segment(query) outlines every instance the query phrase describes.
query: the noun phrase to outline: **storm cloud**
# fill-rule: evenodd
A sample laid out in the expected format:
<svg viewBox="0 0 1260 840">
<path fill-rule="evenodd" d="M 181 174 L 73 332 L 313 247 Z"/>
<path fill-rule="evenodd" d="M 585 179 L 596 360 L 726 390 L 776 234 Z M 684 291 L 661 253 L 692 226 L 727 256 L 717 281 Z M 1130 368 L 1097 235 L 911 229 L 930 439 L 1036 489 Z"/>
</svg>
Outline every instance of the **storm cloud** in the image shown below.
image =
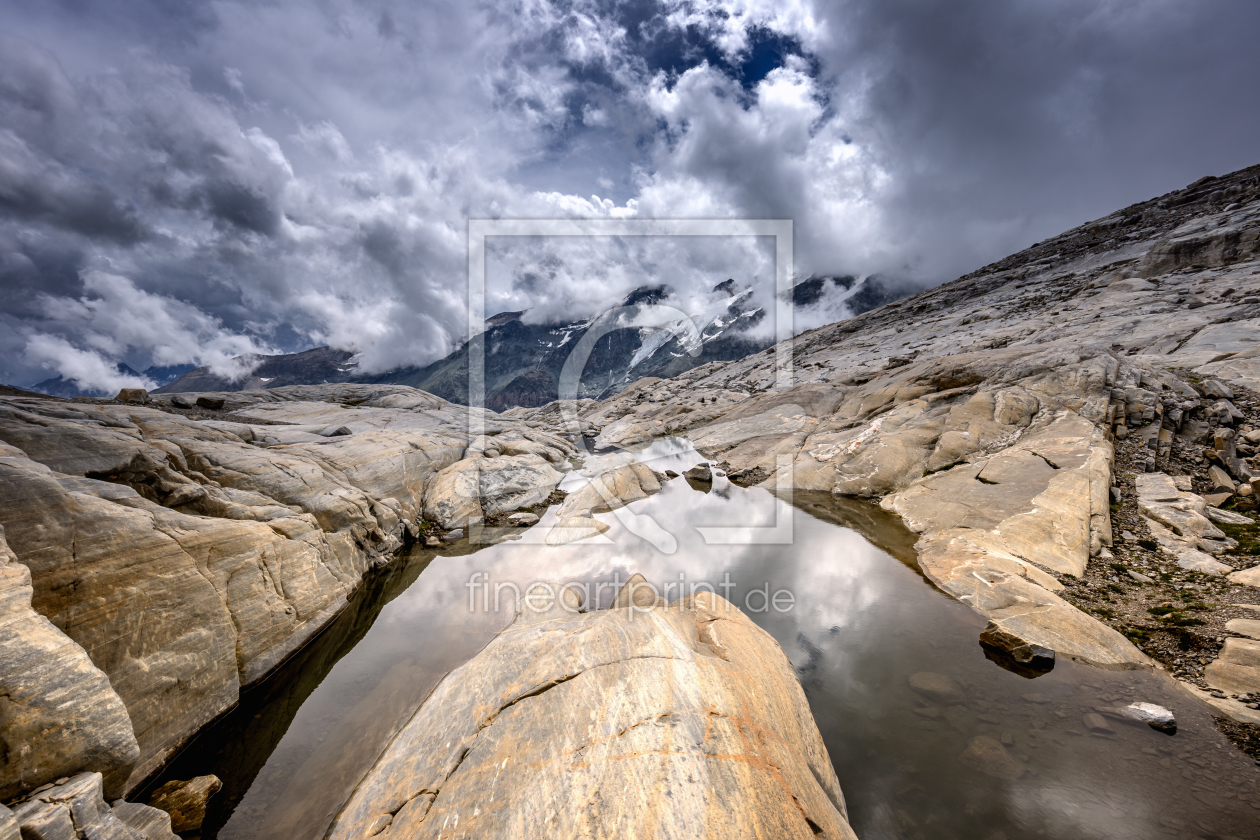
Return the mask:
<svg viewBox="0 0 1260 840">
<path fill-rule="evenodd" d="M 489 3 L 344 0 L 189 3 L 63 1 L 35 5 L 5 1 L 0 56 L 0 380 L 24 385 L 55 374 L 112 388 L 118 367 L 197 363 L 227 370 L 234 354 L 301 350 L 323 342 L 358 351 L 368 371 L 427 362 L 446 354 L 464 337 L 468 218 L 791 218 L 796 225 L 796 274 L 879 274 L 932 285 L 1129 203 L 1257 162 L 1260 6 L 1240 0 L 1056 0 L 1022 4 L 988 0 L 846 0 L 807 2 L 653 0 Z M 528 308 L 535 319 L 584 319 L 645 282 L 666 283 L 684 308 L 727 277 L 765 290 L 773 272 L 757 243 L 504 243 L 492 248 L 487 312 Z"/>
</svg>

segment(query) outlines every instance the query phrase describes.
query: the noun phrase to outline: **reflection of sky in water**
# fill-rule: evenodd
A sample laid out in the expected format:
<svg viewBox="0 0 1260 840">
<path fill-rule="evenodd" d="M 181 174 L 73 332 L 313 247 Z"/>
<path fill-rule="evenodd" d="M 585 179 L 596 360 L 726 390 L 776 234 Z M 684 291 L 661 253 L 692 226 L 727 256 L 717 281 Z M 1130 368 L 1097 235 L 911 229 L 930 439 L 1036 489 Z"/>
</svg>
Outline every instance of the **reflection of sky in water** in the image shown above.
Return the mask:
<svg viewBox="0 0 1260 840">
<path fill-rule="evenodd" d="M 1052 673 L 1030 682 L 986 661 L 976 641 L 984 620 L 926 584 L 916 570 L 882 552 L 857 532 L 796 511 L 764 491 L 726 487 L 722 494 L 698 492 L 680 478 L 668 482 L 660 494 L 631 506 L 636 516 L 648 516 L 677 539 L 677 550 L 666 554 L 632 535 L 613 513 L 598 515 L 612 527 L 604 536 L 559 548 L 540 545 L 556 510 L 519 539 L 461 556 L 436 557 L 411 587 L 385 607 L 367 635 L 329 674 L 302 707 L 221 837 L 264 837 L 284 826 L 285 837 L 316 836 L 385 741 L 446 670 L 465 661 L 513 616 L 508 602 L 499 613 L 468 608 L 470 578 L 524 588 L 533 581 L 597 583 L 640 573 L 653 583 L 733 580 L 732 600 L 742 608 L 751 589 L 789 590 L 797 601 L 791 611 L 749 613 L 780 642 L 799 674 L 843 786 L 855 828 L 864 840 L 879 838 L 1069 838 L 1260 837 L 1260 772 L 1216 733 L 1209 717 L 1161 676 L 1131 672 L 1103 672 L 1061 661 Z M 1160 703 L 1175 709 L 1181 729 L 1175 738 L 1115 721 L 1112 737 L 1090 736 L 1081 722 L 1084 713 L 1137 700 Z M 794 524 L 791 545 L 707 545 L 696 526 L 768 527 L 785 514 Z M 950 675 L 967 690 L 965 705 L 934 705 L 908 688 L 908 676 L 920 670 Z M 1007 744 L 1008 763 L 978 768 L 959 759 L 976 736 Z M 681 472 L 699 459 L 678 443 L 661 442 L 645 455 L 655 469 Z M 566 478 L 567 490 L 581 484 L 580 474 Z"/>
</svg>

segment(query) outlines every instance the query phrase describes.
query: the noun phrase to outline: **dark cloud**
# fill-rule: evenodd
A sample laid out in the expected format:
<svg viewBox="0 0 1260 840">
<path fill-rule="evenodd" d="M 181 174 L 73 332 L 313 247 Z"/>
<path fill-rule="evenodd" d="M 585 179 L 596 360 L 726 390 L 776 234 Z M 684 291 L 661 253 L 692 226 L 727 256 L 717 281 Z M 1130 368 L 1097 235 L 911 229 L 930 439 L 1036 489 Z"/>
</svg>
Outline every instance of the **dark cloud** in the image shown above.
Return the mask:
<svg viewBox="0 0 1260 840">
<path fill-rule="evenodd" d="M 468 218 L 600 216 L 792 218 L 800 272 L 833 275 L 879 273 L 924 284 L 938 282 L 1133 201 L 1257 161 L 1260 6 L 1243 0 L 1069 0 L 1008 4 L 982 0 L 558 0 L 529 4 L 403 3 L 396 0 L 276 0 L 270 3 L 65 0 L 42 4 L 0 0 L 7 27 L 0 44 L 0 380 L 28 383 L 57 372 L 80 376 L 152 364 L 215 363 L 247 348 L 295 350 L 326 341 L 361 351 L 366 368 L 425 363 L 462 338 Z M 770 277 L 763 248 L 719 243 L 564 244 L 531 241 L 497 249 L 488 300 L 501 310 L 532 309 L 531 318 L 584 318 L 642 284 L 669 283 L 677 301 L 704 305 L 713 283 L 731 276 L 751 285 Z M 151 326 L 134 328 L 126 309 L 149 311 Z"/>
</svg>

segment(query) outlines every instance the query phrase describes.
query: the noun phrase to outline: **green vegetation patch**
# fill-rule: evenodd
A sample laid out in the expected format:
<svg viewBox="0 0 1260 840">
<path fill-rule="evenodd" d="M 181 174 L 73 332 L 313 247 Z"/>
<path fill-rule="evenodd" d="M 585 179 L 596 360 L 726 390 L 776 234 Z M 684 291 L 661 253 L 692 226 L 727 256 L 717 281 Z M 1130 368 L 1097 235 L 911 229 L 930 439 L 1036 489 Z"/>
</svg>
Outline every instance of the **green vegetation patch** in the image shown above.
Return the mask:
<svg viewBox="0 0 1260 840">
<path fill-rule="evenodd" d="M 1238 546 L 1234 553 L 1244 555 L 1260 555 L 1260 523 L 1254 523 L 1250 525 L 1237 525 L 1218 522 L 1217 526 L 1229 537 L 1237 541 Z"/>
</svg>

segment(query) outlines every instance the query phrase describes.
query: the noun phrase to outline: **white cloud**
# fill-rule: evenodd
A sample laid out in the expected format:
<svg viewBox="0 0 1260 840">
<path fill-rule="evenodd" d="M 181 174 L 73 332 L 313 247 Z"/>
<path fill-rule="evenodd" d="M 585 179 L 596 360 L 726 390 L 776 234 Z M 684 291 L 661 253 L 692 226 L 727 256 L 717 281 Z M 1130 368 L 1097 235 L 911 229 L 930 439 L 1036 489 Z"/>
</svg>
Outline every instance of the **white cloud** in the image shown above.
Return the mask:
<svg viewBox="0 0 1260 840">
<path fill-rule="evenodd" d="M 1204 175 L 1253 162 L 1248 144 L 1260 115 L 1237 106 L 1219 79 L 1251 78 L 1256 51 L 1232 46 L 1256 12 L 1208 15 L 1165 4 L 1065 2 L 1017 13 L 970 0 L 915 9 L 873 0 L 660 0 L 655 6 L 586 0 L 479 6 L 448 0 L 367 8 L 355 0 L 256 4 L 230 1 L 153 16 L 86 3 L 72 16 L 59 3 L 8 8 L 0 60 L 0 319 L 25 334 L 44 333 L 107 359 L 196 357 L 176 334 L 216 335 L 212 357 L 243 347 L 297 350 L 319 340 L 362 352 L 366 369 L 430 362 L 463 338 L 467 219 L 514 217 L 791 218 L 795 223 L 798 274 L 885 273 L 937 283 L 1075 223 Z M 716 282 L 770 277 L 760 255 L 736 245 L 597 249 L 554 244 L 502 253 L 494 304 L 539 318 L 581 318 L 621 298 L 633 283 L 669 283 L 680 300 L 701 298 Z M 154 307 L 176 322 L 107 317 L 110 306 Z M 10 357 L 0 376 L 20 383 L 43 371 Z M 134 293 L 111 288 L 92 271 L 128 278 Z"/>
<path fill-rule="evenodd" d="M 155 388 L 157 384 L 142 376 L 133 376 L 120 373 L 115 362 L 111 362 L 97 352 L 76 347 L 60 336 L 37 333 L 29 338 L 25 350 L 26 361 L 47 371 L 53 371 L 85 390 L 106 394 L 112 394 L 123 388 Z"/>
<path fill-rule="evenodd" d="M 186 364 L 206 365 L 219 374 L 234 379 L 249 372 L 233 359 L 241 355 L 275 353 L 272 349 L 250 337 L 226 330 L 221 322 L 192 305 L 170 297 L 144 292 L 126 277 L 93 269 L 83 274 L 84 295 L 78 298 L 41 296 L 39 300 L 43 317 L 40 327 L 27 341 L 26 354 L 30 362 L 87 385 L 116 382 L 116 363 L 131 354 L 140 353 L 159 366 Z M 98 383 L 85 378 L 106 371 Z"/>
</svg>

